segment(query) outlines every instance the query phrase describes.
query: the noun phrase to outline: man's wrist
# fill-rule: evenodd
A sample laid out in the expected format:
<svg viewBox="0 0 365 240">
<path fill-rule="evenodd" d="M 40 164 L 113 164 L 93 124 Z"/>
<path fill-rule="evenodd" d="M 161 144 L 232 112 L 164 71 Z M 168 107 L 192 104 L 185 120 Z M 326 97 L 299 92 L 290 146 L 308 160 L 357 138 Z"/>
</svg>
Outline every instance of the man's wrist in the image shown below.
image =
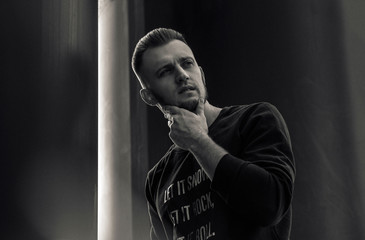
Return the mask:
<svg viewBox="0 0 365 240">
<path fill-rule="evenodd" d="M 197 136 L 194 140 L 193 144 L 190 145 L 189 151 L 193 152 L 201 150 L 202 147 L 208 144 L 209 144 L 210 140 L 211 142 L 212 140 L 208 134 L 203 132 L 197 135 Z"/>
<path fill-rule="evenodd" d="M 189 150 L 195 157 L 206 173 L 207 173 L 208 177 L 212 180 L 215 172 L 215 170 L 219 162 L 228 152 L 216 143 L 210 137 L 208 134 L 203 134 L 197 139 L 196 144 L 192 145 L 191 146 Z"/>
</svg>

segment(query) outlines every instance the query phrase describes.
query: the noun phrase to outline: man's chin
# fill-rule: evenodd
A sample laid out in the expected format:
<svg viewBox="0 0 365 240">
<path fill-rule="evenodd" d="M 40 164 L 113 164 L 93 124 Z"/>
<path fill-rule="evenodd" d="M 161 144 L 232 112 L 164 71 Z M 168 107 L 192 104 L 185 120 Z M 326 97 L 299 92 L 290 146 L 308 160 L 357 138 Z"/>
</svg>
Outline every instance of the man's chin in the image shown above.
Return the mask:
<svg viewBox="0 0 365 240">
<path fill-rule="evenodd" d="M 192 99 L 194 100 L 190 100 L 185 102 L 180 103 L 179 106 L 180 107 L 192 112 L 195 112 L 197 106 L 199 102 L 199 99 Z"/>
</svg>

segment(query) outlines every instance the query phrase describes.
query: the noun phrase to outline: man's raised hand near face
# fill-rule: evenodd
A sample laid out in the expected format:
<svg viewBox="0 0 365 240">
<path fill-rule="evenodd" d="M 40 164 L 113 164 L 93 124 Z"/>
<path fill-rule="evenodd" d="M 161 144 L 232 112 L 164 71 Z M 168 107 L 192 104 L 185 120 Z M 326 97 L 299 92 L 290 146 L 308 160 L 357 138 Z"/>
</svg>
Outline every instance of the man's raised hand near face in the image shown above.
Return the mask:
<svg viewBox="0 0 365 240">
<path fill-rule="evenodd" d="M 200 98 L 196 110 L 192 112 L 185 109 L 174 106 L 167 106 L 161 107 L 165 117 L 169 120 L 170 133 L 169 134 L 170 139 L 179 147 L 189 151 L 193 154 L 208 176 L 212 181 L 215 170 L 219 162 L 224 155 L 228 152 L 215 143 L 208 135 L 208 126 L 207 119 L 205 115 L 205 107 L 204 99 Z"/>
<path fill-rule="evenodd" d="M 169 136 L 172 141 L 179 147 L 186 150 L 192 150 L 193 146 L 198 144 L 199 140 L 204 137 L 208 134 L 208 129 L 207 122 L 204 111 L 204 99 L 200 98 L 196 108 L 195 113 L 182 108 L 174 106 L 165 106 L 162 108 L 165 118 L 167 118 L 169 122 L 170 131 Z"/>
</svg>

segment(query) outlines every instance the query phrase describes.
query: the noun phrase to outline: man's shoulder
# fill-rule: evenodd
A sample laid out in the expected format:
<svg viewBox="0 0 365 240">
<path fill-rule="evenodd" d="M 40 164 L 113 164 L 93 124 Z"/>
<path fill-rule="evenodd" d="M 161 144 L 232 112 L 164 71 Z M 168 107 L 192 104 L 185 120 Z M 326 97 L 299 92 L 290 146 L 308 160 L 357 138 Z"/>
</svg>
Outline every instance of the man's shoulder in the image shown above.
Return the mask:
<svg viewBox="0 0 365 240">
<path fill-rule="evenodd" d="M 215 131 L 220 131 L 221 128 L 227 130 L 227 128 L 234 129 L 241 133 L 248 131 L 253 131 L 259 127 L 263 128 L 268 127 L 277 127 L 284 128 L 285 122 L 281 114 L 274 105 L 268 102 L 258 102 L 244 105 L 234 105 L 224 108 L 221 115 L 213 127 Z"/>
<path fill-rule="evenodd" d="M 261 110 L 272 109 L 276 109 L 276 108 L 272 103 L 266 102 L 255 102 L 253 103 L 241 105 L 233 105 L 227 108 L 231 108 L 232 110 L 239 111 L 251 111 L 258 110 L 263 109 Z"/>
<path fill-rule="evenodd" d="M 263 113 L 271 113 L 276 114 L 278 111 L 276 107 L 272 104 L 268 102 L 256 102 L 254 103 L 242 105 L 233 105 L 226 107 L 223 108 L 223 112 L 222 117 L 237 117 L 237 115 L 246 116 L 251 116 L 252 114 Z"/>
<path fill-rule="evenodd" d="M 258 103 L 254 103 L 247 105 L 245 105 L 241 106 L 241 112 L 245 117 L 245 122 L 249 121 L 253 123 L 264 121 L 266 123 L 262 126 L 276 125 L 275 126 L 279 125 L 281 126 L 285 122 L 281 114 L 275 105 L 272 104 L 268 102 L 256 102 Z"/>
</svg>

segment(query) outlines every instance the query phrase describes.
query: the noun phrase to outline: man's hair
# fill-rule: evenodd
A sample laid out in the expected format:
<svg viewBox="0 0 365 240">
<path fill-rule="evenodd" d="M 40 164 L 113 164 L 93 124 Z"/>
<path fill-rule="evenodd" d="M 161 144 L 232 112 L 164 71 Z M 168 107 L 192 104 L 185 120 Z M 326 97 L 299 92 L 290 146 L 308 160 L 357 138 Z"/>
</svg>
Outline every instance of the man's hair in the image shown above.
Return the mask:
<svg viewBox="0 0 365 240">
<path fill-rule="evenodd" d="M 158 28 L 149 32 L 143 37 L 139 41 L 136 45 L 133 53 L 132 60 L 132 68 L 134 72 L 139 80 L 142 87 L 146 87 L 145 82 L 141 79 L 140 74 L 140 69 L 142 65 L 142 61 L 143 55 L 147 49 L 161 46 L 168 43 L 173 40 L 179 40 L 183 42 L 188 45 L 185 39 L 182 34 L 172 29 L 164 28 Z"/>
</svg>

